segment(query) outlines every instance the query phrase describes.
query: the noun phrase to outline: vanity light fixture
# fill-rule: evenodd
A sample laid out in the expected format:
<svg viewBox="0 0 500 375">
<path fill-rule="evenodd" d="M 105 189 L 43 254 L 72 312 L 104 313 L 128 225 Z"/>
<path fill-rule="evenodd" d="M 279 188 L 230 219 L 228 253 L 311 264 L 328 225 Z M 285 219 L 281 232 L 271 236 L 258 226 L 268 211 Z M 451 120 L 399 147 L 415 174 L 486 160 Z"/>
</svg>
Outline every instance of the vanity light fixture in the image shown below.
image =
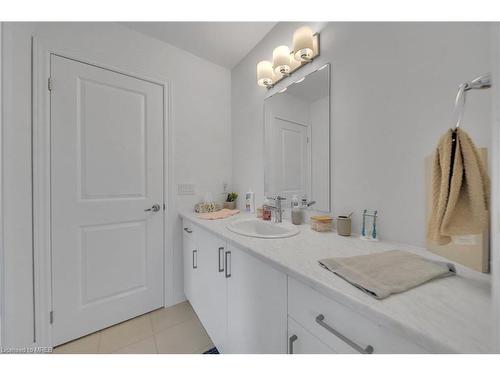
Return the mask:
<svg viewBox="0 0 500 375">
<path fill-rule="evenodd" d="M 258 85 L 261 86 L 265 87 L 272 86 L 274 80 L 272 79 L 274 78 L 273 69 L 272 63 L 264 60 L 264 61 L 259 62 L 257 65 L 257 73 Z"/>
<path fill-rule="evenodd" d="M 309 27 L 305 26 L 296 30 L 293 35 L 293 48 L 295 52 L 294 56 L 297 61 L 304 61 L 311 62 L 313 55 L 313 32 Z"/>
<path fill-rule="evenodd" d="M 290 51 L 289 47 L 285 45 L 278 46 L 273 51 L 273 59 L 272 63 L 268 61 L 262 61 L 257 64 L 257 81 L 258 85 L 269 89 L 273 87 L 276 83 L 289 76 L 295 71 L 304 65 L 313 61 L 320 53 L 319 33 L 314 33 L 309 27 L 305 26 L 296 30 L 293 35 L 293 51 Z M 303 81 L 298 79 L 297 83 Z"/>
<path fill-rule="evenodd" d="M 276 47 L 273 52 L 273 66 L 275 73 L 280 74 L 284 76 L 288 76 L 291 68 L 291 60 L 290 51 L 289 47 L 282 45 L 283 46 Z"/>
</svg>

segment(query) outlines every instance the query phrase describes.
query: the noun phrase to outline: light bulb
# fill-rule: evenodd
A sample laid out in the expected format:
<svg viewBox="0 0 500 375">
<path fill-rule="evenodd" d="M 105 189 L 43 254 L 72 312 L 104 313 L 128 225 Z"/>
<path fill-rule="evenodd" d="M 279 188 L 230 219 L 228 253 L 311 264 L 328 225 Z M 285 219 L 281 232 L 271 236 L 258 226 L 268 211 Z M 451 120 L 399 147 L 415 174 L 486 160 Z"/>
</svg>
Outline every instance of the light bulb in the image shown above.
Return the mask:
<svg viewBox="0 0 500 375">
<path fill-rule="evenodd" d="M 288 75 L 290 71 L 290 49 L 286 46 L 279 46 L 274 49 L 273 54 L 273 67 L 275 72 L 284 75 Z"/>
<path fill-rule="evenodd" d="M 259 86 L 267 87 L 268 86 L 272 85 L 273 81 L 273 67 L 271 62 L 267 61 L 262 61 L 257 64 L 257 82 Z"/>
<path fill-rule="evenodd" d="M 301 61 L 308 61 L 312 60 L 314 47 L 313 46 L 313 32 L 309 27 L 305 26 L 298 29 L 294 32 L 293 38 L 293 42 L 294 56 L 296 60 Z"/>
</svg>

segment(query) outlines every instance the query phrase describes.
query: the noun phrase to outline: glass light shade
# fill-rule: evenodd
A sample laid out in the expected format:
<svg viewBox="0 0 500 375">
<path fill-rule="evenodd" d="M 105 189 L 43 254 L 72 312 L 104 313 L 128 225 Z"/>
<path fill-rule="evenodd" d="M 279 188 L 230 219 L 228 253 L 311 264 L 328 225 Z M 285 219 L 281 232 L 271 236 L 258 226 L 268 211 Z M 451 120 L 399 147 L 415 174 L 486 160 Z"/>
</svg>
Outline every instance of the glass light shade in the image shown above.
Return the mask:
<svg viewBox="0 0 500 375">
<path fill-rule="evenodd" d="M 296 60 L 301 61 L 309 61 L 313 56 L 314 47 L 313 46 L 313 39 L 314 39 L 312 30 L 309 27 L 305 26 L 301 27 L 294 32 L 293 38 L 293 42 L 294 56 Z"/>
<path fill-rule="evenodd" d="M 267 61 L 262 61 L 257 64 L 257 82 L 259 86 L 268 87 L 266 86 L 272 85 L 273 81 L 273 66 L 271 62 Z"/>
<path fill-rule="evenodd" d="M 288 74 L 290 71 L 290 67 L 291 63 L 290 58 L 290 49 L 286 46 L 279 46 L 274 49 L 273 54 L 273 65 L 275 73 Z"/>
</svg>

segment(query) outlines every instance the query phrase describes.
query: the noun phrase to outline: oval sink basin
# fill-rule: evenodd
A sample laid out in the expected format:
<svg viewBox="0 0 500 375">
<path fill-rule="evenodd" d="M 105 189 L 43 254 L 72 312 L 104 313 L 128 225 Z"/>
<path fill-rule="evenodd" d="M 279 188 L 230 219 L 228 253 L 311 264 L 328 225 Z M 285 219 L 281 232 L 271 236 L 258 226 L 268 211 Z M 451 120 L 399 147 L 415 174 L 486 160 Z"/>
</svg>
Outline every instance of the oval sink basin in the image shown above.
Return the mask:
<svg viewBox="0 0 500 375">
<path fill-rule="evenodd" d="M 238 234 L 250 237 L 276 239 L 290 237 L 298 234 L 301 231 L 295 226 L 288 223 L 273 223 L 259 219 L 239 219 L 227 225 L 227 229 Z"/>
</svg>

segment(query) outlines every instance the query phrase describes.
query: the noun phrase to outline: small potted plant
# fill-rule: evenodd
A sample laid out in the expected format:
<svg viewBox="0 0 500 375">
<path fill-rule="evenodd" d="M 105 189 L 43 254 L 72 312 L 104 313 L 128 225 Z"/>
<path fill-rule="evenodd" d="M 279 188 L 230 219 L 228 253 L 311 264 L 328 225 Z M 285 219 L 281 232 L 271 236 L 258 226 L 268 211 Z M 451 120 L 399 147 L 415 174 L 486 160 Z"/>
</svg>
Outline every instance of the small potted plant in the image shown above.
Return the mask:
<svg viewBox="0 0 500 375">
<path fill-rule="evenodd" d="M 234 192 L 230 192 L 232 193 L 228 193 L 226 200 L 224 203 L 224 208 L 231 209 L 235 209 L 236 207 L 236 200 L 238 196 L 238 194 Z"/>
</svg>

